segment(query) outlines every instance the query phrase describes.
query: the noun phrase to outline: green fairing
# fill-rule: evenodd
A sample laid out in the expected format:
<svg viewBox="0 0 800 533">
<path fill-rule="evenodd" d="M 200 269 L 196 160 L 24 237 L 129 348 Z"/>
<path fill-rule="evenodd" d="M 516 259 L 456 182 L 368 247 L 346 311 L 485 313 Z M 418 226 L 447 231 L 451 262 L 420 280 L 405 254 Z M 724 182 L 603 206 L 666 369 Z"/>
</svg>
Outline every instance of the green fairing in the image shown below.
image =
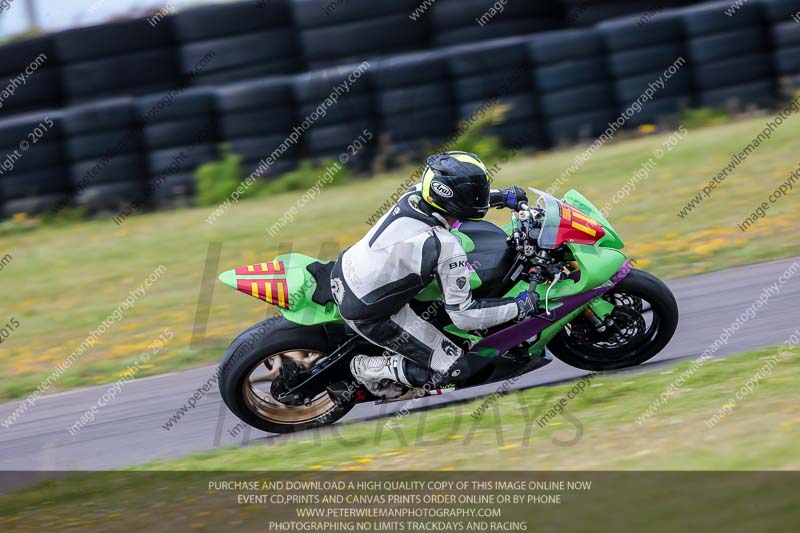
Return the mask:
<svg viewBox="0 0 800 533">
<path fill-rule="evenodd" d="M 451 234 L 455 235 L 460 240 L 462 247 L 467 254 L 475 250 L 476 247 L 474 241 L 467 235 L 457 230 L 451 230 Z"/>
<path fill-rule="evenodd" d="M 278 255 L 274 261 L 282 261 L 286 269 L 286 278 L 289 291 L 289 309 L 278 308 L 279 312 L 289 321 L 304 325 L 313 325 L 341 321 L 341 317 L 335 304 L 331 302 L 324 306 L 317 304 L 311 298 L 317 287 L 316 281 L 307 268 L 309 264 L 320 261 L 318 259 L 297 253 Z M 237 279 L 258 279 L 264 277 L 263 275 L 236 275 L 235 269 L 222 273 L 218 278 L 224 283 L 233 288 L 237 289 Z"/>
<path fill-rule="evenodd" d="M 443 329 L 447 332 L 470 341 L 470 345 L 474 344 L 480 341 L 482 337 L 468 333 L 458 328 L 452 324 L 448 324 Z"/>
<path fill-rule="evenodd" d="M 287 266 L 287 280 L 290 290 L 290 309 L 280 309 L 281 314 L 288 320 L 299 324 L 312 325 L 342 321 L 338 308 L 334 302 L 329 302 L 324 306 L 317 304 L 311 299 L 317 287 L 317 283 L 315 279 L 307 269 L 309 264 L 319 261 L 318 259 L 295 253 L 278 256 L 275 260 L 283 260 Z"/>
<path fill-rule="evenodd" d="M 576 295 L 609 283 L 610 278 L 621 268 L 627 257 L 618 249 L 623 247 L 622 241 L 608 221 L 592 203 L 575 190 L 569 190 L 563 200 L 576 207 L 602 224 L 607 234 L 594 245 L 565 244 L 580 267 L 580 278 L 576 281 L 565 279 L 555 284 L 550 291 L 547 306 L 551 309 L 559 306 L 561 298 Z M 289 289 L 289 309 L 279 308 L 279 312 L 289 321 L 304 325 L 312 325 L 342 321 L 336 305 L 332 301 L 323 307 L 311 299 L 318 285 L 306 266 L 319 260 L 296 252 L 277 256 L 274 261 L 283 261 L 286 268 L 286 278 Z M 582 306 L 544 330 L 539 339 L 529 350 L 531 356 L 542 355 L 545 346 L 559 331 L 586 307 Z M 259 279 L 259 275 L 236 275 L 233 269 L 220 274 L 219 279 L 227 285 L 237 289 L 237 279 Z M 415 297 L 421 301 L 433 301 L 441 298 L 441 290 L 434 281 Z M 602 319 L 613 310 L 613 305 L 598 297 L 587 304 Z M 461 330 L 449 324 L 445 331 L 469 340 L 471 345 L 479 341 L 481 337 Z M 475 250 L 475 244 L 468 236 L 454 229 L 452 233 L 460 239 L 466 252 Z M 504 296 L 515 297 L 521 292 L 530 288 L 526 282 L 519 282 Z M 472 272 L 469 285 L 473 290 L 480 287 L 482 283 L 476 272 Z M 540 284 L 536 289 L 543 306 L 548 285 Z M 513 227 L 511 223 L 501 226 L 508 235 Z"/>
</svg>

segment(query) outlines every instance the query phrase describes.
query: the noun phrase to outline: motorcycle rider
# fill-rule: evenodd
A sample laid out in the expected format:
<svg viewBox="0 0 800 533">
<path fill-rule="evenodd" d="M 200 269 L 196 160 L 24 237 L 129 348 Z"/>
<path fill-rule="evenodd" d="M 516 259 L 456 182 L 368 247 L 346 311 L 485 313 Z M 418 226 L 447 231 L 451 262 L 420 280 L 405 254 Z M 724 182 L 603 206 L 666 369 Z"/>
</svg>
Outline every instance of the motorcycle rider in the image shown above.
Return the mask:
<svg viewBox="0 0 800 533">
<path fill-rule="evenodd" d="M 481 220 L 491 207 L 515 209 L 528 199 L 523 189 L 515 186 L 500 190 L 491 190 L 489 172 L 478 156 L 466 152 L 452 151 L 429 157 L 420 184 L 409 190 L 373 227 L 364 237 L 340 255 L 331 273 L 331 288 L 342 317 L 351 328 L 365 339 L 385 350 L 382 356 L 357 355 L 351 362 L 351 371 L 356 380 L 375 396 L 394 399 L 410 388 L 461 383 L 479 369 L 474 361 L 486 359 L 467 354 L 438 328 L 420 316 L 409 304 L 419 292 L 433 280 L 437 281 L 443 294 L 445 310 L 456 327 L 469 331 L 487 328 L 535 314 L 539 296 L 533 291 L 524 291 L 515 298 L 474 299 L 469 284 L 471 267 L 460 241 L 450 230 L 459 227 L 462 220 Z"/>
</svg>

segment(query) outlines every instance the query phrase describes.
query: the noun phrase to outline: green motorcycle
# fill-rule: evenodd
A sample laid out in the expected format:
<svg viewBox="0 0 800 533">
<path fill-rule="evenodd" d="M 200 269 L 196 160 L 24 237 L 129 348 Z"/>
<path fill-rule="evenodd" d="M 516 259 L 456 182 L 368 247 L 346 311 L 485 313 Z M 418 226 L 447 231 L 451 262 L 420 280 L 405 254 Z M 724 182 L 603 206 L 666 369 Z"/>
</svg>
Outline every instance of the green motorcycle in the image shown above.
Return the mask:
<svg viewBox="0 0 800 533">
<path fill-rule="evenodd" d="M 542 310 L 534 317 L 481 331 L 461 331 L 450 322 L 442 305 L 440 288 L 434 283 L 422 290 L 411 305 L 424 318 L 428 318 L 472 355 L 486 358 L 486 364 L 465 386 L 475 386 L 509 379 L 540 368 L 551 360 L 545 349 L 568 365 L 591 371 L 606 371 L 638 365 L 659 353 L 671 339 L 678 324 L 678 308 L 673 294 L 663 282 L 648 273 L 633 268 L 622 251 L 623 242 L 600 211 L 578 191 L 570 190 L 562 200 L 531 188 L 540 197 L 534 206 L 522 204 L 509 223 L 501 228 L 487 221 L 468 221 L 452 231 L 459 238 L 473 268 L 470 283 L 475 297 L 511 297 L 534 286 L 540 297 Z M 243 421 L 263 431 L 283 434 L 333 423 L 359 403 L 377 400 L 354 382 L 348 365 L 355 354 L 380 355 L 382 351 L 353 332 L 341 319 L 331 292 L 330 275 L 333 263 L 290 252 L 271 261 L 225 271 L 218 278 L 228 286 L 277 306 L 279 314 L 242 332 L 229 347 L 220 364 L 220 392 L 228 408 Z M 400 399 L 445 393 L 453 388 L 416 389 Z"/>
</svg>

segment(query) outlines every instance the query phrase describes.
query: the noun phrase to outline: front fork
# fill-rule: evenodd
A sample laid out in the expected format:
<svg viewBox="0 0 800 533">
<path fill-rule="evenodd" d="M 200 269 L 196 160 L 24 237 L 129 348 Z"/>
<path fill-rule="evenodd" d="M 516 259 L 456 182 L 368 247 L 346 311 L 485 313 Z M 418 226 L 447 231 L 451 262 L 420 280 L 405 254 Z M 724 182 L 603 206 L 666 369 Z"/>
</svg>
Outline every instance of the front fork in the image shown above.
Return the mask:
<svg viewBox="0 0 800 533">
<path fill-rule="evenodd" d="M 611 315 L 614 309 L 614 305 L 602 298 L 602 296 L 598 296 L 590 302 L 588 306 L 583 310 L 582 315 L 599 333 L 604 333 L 608 327 L 611 327 L 615 324 Z"/>
<path fill-rule="evenodd" d="M 604 333 L 609 326 L 613 326 L 613 320 L 610 316 L 614 309 L 614 305 L 602 298 L 602 296 L 598 296 L 592 300 L 582 312 L 581 315 L 595 328 L 597 332 Z M 579 264 L 575 261 L 570 261 L 569 265 L 573 270 L 579 270 Z"/>
</svg>

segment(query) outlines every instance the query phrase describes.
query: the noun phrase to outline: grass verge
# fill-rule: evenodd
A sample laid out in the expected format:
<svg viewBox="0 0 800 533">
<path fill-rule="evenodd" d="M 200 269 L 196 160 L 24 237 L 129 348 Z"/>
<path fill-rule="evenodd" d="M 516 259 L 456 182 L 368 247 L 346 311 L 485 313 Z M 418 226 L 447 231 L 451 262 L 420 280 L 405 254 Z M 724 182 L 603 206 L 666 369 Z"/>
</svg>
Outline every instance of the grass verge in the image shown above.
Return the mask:
<svg viewBox="0 0 800 533">
<path fill-rule="evenodd" d="M 387 419 L 339 425 L 336 429 L 223 449 L 170 462 L 153 463 L 123 472 L 77 474 L 0 496 L 0 529 L 17 529 L 143 527 L 204 529 L 212 525 L 266 524 L 267 517 L 288 516 L 292 506 L 241 505 L 234 493 L 209 490 L 209 480 L 287 480 L 286 471 L 299 471 L 301 480 L 316 480 L 328 470 L 345 471 L 343 481 L 361 480 L 372 471 L 383 479 L 414 479 L 415 471 L 483 470 L 488 471 L 561 470 L 602 472 L 564 475 L 593 480 L 599 490 L 568 499 L 569 505 L 518 509 L 525 518 L 545 515 L 557 524 L 616 520 L 615 505 L 624 519 L 614 530 L 653 530 L 653 524 L 674 520 L 675 513 L 715 525 L 741 526 L 742 519 L 753 525 L 799 517 L 791 486 L 793 478 L 776 474 L 736 476 L 734 472 L 698 473 L 690 470 L 791 470 L 800 467 L 795 445 L 800 435 L 800 408 L 794 398 L 800 379 L 800 364 L 792 351 L 769 349 L 711 361 L 698 368 L 645 425 L 634 421 L 683 372 L 691 368 L 690 362 L 648 373 L 596 375 L 589 387 L 568 402 L 565 413 L 541 427 L 535 421 L 575 386 L 571 383 L 510 393 L 496 401 L 478 421 L 471 416 L 486 398 L 397 419 L 396 429 L 386 430 Z M 706 424 L 755 374 L 769 367 L 750 392 L 738 399 L 732 412 L 711 428 Z M 746 518 L 729 513 L 734 502 L 746 503 L 759 512 Z M 608 470 L 687 470 L 639 477 Z M 497 475 L 474 473 L 472 479 L 494 479 Z M 769 506 L 752 507 L 754 494 Z"/>
<path fill-rule="evenodd" d="M 21 397 L 34 389 L 98 327 L 158 265 L 167 269 L 151 289 L 66 370 L 46 392 L 115 381 L 167 327 L 175 333 L 169 344 L 135 375 L 141 377 L 216 362 L 235 333 L 265 317 L 264 306 L 213 281 L 203 286 L 204 269 L 217 272 L 270 259 L 280 251 L 291 250 L 330 259 L 370 229 L 365 222 L 411 172 L 399 171 L 321 191 L 273 238 L 266 231 L 299 200 L 297 191 L 234 203 L 214 224 L 207 223 L 208 207 L 134 216 L 117 226 L 110 218 L 40 227 L 2 228 L 3 250 L 14 258 L 0 272 L 4 290 L 0 325 L 15 319 L 20 325 L 4 340 L 0 356 L 0 399 Z M 679 219 L 677 211 L 764 127 L 765 116 L 729 124 L 689 131 L 685 139 L 665 154 L 631 194 L 615 205 L 609 217 L 627 244 L 626 251 L 638 260 L 637 266 L 662 277 L 671 278 L 796 255 L 800 240 L 795 221 L 800 202 L 791 192 L 747 233 L 736 227 L 797 166 L 796 140 L 800 133 L 800 123 L 789 119 L 686 219 Z M 575 174 L 562 189 L 575 187 L 600 206 L 609 201 L 658 149 L 665 149 L 666 134 L 604 145 Z M 546 188 L 584 149 L 580 148 L 538 155 L 521 155 L 502 165 L 494 183 L 498 187 L 516 184 Z M 507 222 L 508 212 L 495 211 L 490 218 L 497 222 Z"/>
<path fill-rule="evenodd" d="M 574 387 L 575 383 L 512 392 L 489 404 L 482 416 L 474 417 L 487 398 L 405 416 L 342 425 L 336 428 L 273 439 L 255 445 L 213 451 L 169 462 L 151 463 L 140 468 L 146 470 L 475 470 L 640 470 L 751 470 L 800 468 L 796 445 L 800 432 L 800 408 L 794 398 L 800 382 L 800 363 L 791 351 L 780 356 L 776 348 L 708 361 L 689 375 L 684 387 L 680 388 L 643 423 L 636 421 L 646 408 L 658 399 L 681 374 L 691 368 L 691 360 L 654 372 L 595 375 L 583 391 L 567 402 L 564 413 L 538 423 Z M 739 401 L 734 395 L 774 356 L 776 362 L 754 388 Z M 714 424 L 706 424 L 733 398 L 736 404 L 732 412 Z"/>
</svg>

